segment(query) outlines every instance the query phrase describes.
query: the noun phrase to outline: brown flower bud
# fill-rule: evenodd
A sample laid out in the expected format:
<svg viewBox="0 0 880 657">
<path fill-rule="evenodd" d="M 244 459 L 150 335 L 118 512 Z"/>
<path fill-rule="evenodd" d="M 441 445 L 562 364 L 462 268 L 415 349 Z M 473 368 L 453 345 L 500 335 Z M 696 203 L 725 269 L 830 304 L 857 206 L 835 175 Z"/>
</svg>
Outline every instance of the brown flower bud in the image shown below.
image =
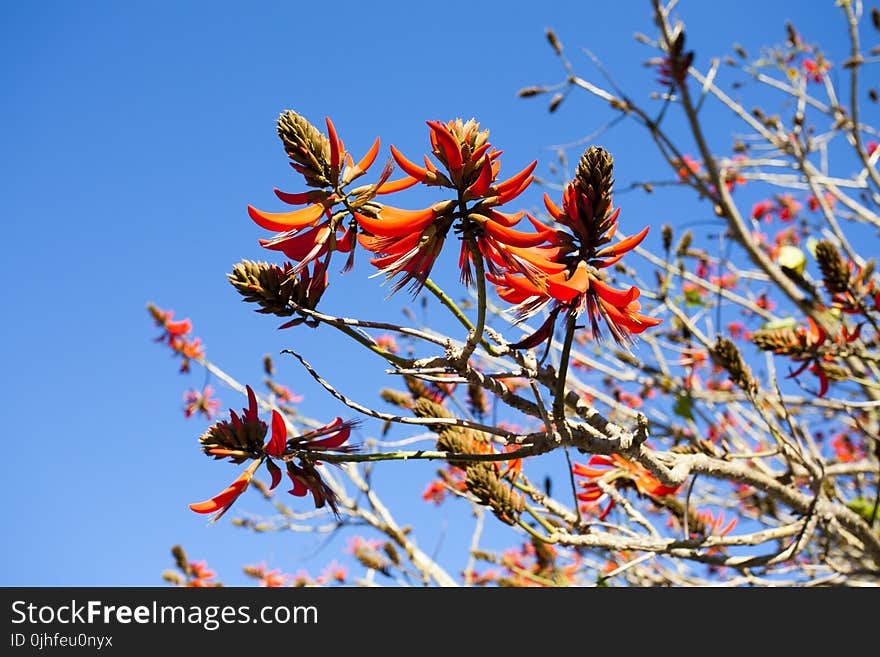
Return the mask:
<svg viewBox="0 0 880 657">
<path fill-rule="evenodd" d="M 517 96 L 524 98 L 536 96 L 547 92 L 547 88 L 538 86 L 533 86 L 520 89 Z"/>
<path fill-rule="evenodd" d="M 546 30 L 546 37 L 551 46 L 554 50 L 557 55 L 562 55 L 562 45 L 558 39 L 555 33 L 552 29 L 548 28 Z"/>
<path fill-rule="evenodd" d="M 330 143 L 326 136 L 302 116 L 291 110 L 284 110 L 277 120 L 277 132 L 289 157 L 297 164 L 303 175 L 307 184 L 314 187 L 325 187 L 331 185 L 330 172 Z"/>
<path fill-rule="evenodd" d="M 671 247 L 671 243 L 673 238 L 673 230 L 671 226 L 667 224 L 663 224 L 661 231 L 662 241 L 664 251 L 669 252 Z"/>
<path fill-rule="evenodd" d="M 591 146 L 584 152 L 579 161 L 574 180 L 576 187 L 591 201 L 593 218 L 601 221 L 607 217 L 611 210 L 614 179 L 613 178 L 613 156 L 601 147 Z"/>
<path fill-rule="evenodd" d="M 849 288 L 850 280 L 850 270 L 834 244 L 826 239 L 818 242 L 815 249 L 815 255 L 821 271 L 826 290 L 832 295 L 846 292 Z"/>
<path fill-rule="evenodd" d="M 233 266 L 233 271 L 227 275 L 230 282 L 243 297 L 245 302 L 255 302 L 262 307 L 256 311 L 265 314 L 272 314 L 283 317 L 293 315 L 293 310 L 288 306 L 297 285 L 297 278 L 293 276 L 290 262 L 281 267 L 263 262 L 243 261 Z"/>
<path fill-rule="evenodd" d="M 746 392 L 754 391 L 757 387 L 749 368 L 745 363 L 737 347 L 731 340 L 718 336 L 711 353 L 713 360 L 728 372 L 732 381 Z"/>
<path fill-rule="evenodd" d="M 509 524 L 513 524 L 517 516 L 522 512 L 524 505 L 523 498 L 501 480 L 495 467 L 491 464 L 484 462 L 473 462 L 466 465 L 466 487 L 478 500 L 482 504 L 490 507 L 499 519 Z"/>
<path fill-rule="evenodd" d="M 405 392 L 391 389 L 384 389 L 380 391 L 380 398 L 386 402 L 402 408 L 410 408 L 413 404 L 413 396 Z"/>
<path fill-rule="evenodd" d="M 184 550 L 179 544 L 172 547 L 172 554 L 175 560 L 175 563 L 178 569 L 185 573 L 189 574 L 189 562 Z"/>
</svg>

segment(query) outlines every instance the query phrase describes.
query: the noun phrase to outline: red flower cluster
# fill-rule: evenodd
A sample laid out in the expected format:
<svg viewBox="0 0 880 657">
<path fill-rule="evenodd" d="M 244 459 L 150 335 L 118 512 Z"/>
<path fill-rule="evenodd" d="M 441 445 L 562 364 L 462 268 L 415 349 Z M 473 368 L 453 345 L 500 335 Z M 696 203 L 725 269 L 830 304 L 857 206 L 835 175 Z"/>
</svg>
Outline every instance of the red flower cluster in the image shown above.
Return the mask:
<svg viewBox="0 0 880 657">
<path fill-rule="evenodd" d="M 676 494 L 679 488 L 664 485 L 640 464 L 632 462 L 617 454 L 607 455 L 593 455 L 586 465 L 576 463 L 572 470 L 574 475 L 587 478 L 578 484 L 585 491 L 577 495 L 579 501 L 598 504 L 609 498 L 596 483 L 600 480 L 608 484 L 619 485 L 624 482 L 634 485 L 639 494 L 651 497 L 662 497 Z M 605 509 L 600 512 L 599 519 L 604 519 L 614 506 L 614 500 L 610 499 Z"/>
<path fill-rule="evenodd" d="M 189 418 L 198 413 L 203 414 L 209 421 L 215 417 L 220 406 L 220 401 L 212 398 L 214 391 L 210 385 L 206 385 L 202 391 L 192 390 L 187 391 L 184 395 L 184 400 L 186 403 L 184 410 L 185 417 Z"/>
<path fill-rule="evenodd" d="M 204 351 L 200 338 L 196 337 L 191 339 L 186 338 L 192 332 L 192 322 L 188 319 L 173 321 L 174 311 L 164 311 L 152 304 L 148 304 L 148 309 L 156 324 L 163 329 L 162 334 L 156 338 L 156 342 L 164 342 L 171 348 L 175 355 L 179 355 L 182 360 L 180 372 L 188 372 L 190 368 L 190 361 L 204 358 Z"/>
<path fill-rule="evenodd" d="M 605 150 L 593 147 L 588 150 L 581 159 L 575 179 L 565 187 L 561 209 L 545 193 L 544 200 L 548 212 L 562 228 L 537 234 L 545 238 L 517 251 L 518 256 L 527 266 L 517 271 L 507 270 L 500 274 L 488 274 L 487 278 L 494 283 L 501 298 L 516 305 L 521 317 L 528 317 L 547 304 L 554 303 L 549 318 L 536 333 L 514 346 L 531 347 L 541 343 L 551 335 L 558 314 L 563 310 L 575 316 L 587 311 L 593 336 L 601 337 L 599 322 L 604 321 L 616 341 L 622 343 L 632 340 L 632 335 L 659 324 L 661 320 L 640 314 L 639 289 L 633 286 L 626 290 L 618 290 L 605 283 L 599 271 L 615 264 L 646 237 L 649 229 L 645 228 L 637 234 L 612 244 L 618 225 L 619 209 L 613 209 L 611 197 L 613 160 Z"/>
<path fill-rule="evenodd" d="M 247 460 L 253 461 L 231 485 L 207 501 L 188 505 L 194 512 L 206 514 L 214 513 L 213 522 L 220 518 L 247 489 L 258 468 L 264 461 L 271 477 L 270 491 L 282 480 L 282 471 L 273 459 L 278 459 L 285 463 L 288 475 L 293 483 L 292 495 L 301 496 L 312 493 L 316 509 L 328 504 L 336 512 L 336 500 L 333 492 L 322 479 L 316 468 L 320 463 L 307 453 L 313 451 L 352 451 L 355 447 L 344 445 L 355 422 L 337 418 L 329 424 L 293 438 L 288 438 L 286 423 L 279 412 L 272 410 L 271 437 L 266 443 L 262 442 L 268 431 L 266 423 L 260 420 L 256 397 L 252 389 L 247 385 L 248 405 L 240 416 L 230 409 L 230 421 L 217 422 L 200 439 L 204 453 L 218 458 L 229 458 L 231 462 L 241 463 Z M 294 462 L 294 457 L 299 457 L 299 464 Z"/>
<path fill-rule="evenodd" d="M 785 194 L 781 195 L 777 195 L 772 199 L 766 199 L 753 205 L 751 217 L 756 220 L 763 219 L 766 223 L 770 223 L 776 215 L 782 222 L 789 222 L 794 221 L 798 217 L 802 204 L 794 199 L 791 194 Z"/>
<path fill-rule="evenodd" d="M 549 302 L 555 303 L 552 320 L 564 309 L 576 315 L 587 310 L 596 335 L 599 321 L 604 320 L 619 343 L 661 321 L 639 314 L 639 289 L 615 290 L 606 284 L 597 270 L 611 266 L 644 239 L 648 229 L 612 245 L 619 213 L 611 208 L 612 158 L 602 149 L 592 148 L 583 156 L 576 178 L 565 190 L 561 209 L 545 196 L 546 208 L 561 228 L 552 227 L 523 212 L 507 213 L 499 209 L 524 192 L 533 180 L 535 161 L 508 179 L 499 180 L 501 153 L 488 142 L 489 133 L 474 120 L 427 121 L 433 160 L 426 155 L 422 167 L 391 146 L 391 156 L 407 177 L 388 183 L 391 167 L 386 165 L 377 182 L 347 192 L 346 185 L 367 171 L 378 155 L 379 139 L 361 161 L 354 165 L 331 121 L 327 118 L 327 137 L 294 112 L 285 112 L 279 121 L 279 130 L 294 167 L 315 190 L 294 194 L 275 191 L 281 201 L 306 207 L 289 213 L 265 213 L 248 206 L 252 219 L 261 227 L 281 232 L 262 246 L 279 251 L 299 263 L 292 271 L 294 275 L 308 275 L 307 263 L 316 262 L 312 278 L 326 281 L 327 264 L 334 250 L 350 254 L 346 267 L 350 267 L 355 243 L 373 254 L 370 262 L 393 281 L 392 294 L 408 283 L 416 294 L 427 280 L 451 230 L 460 235 L 459 267 L 464 284 L 473 283 L 473 265 L 478 262 L 503 299 L 519 305 L 524 318 Z M 407 210 L 375 202 L 378 195 L 399 191 L 418 184 L 455 192 L 423 209 Z M 524 218 L 535 232 L 516 229 Z M 537 342 L 546 337 L 553 324 L 549 322 Z"/>
<path fill-rule="evenodd" d="M 391 290 L 396 291 L 410 282 L 416 292 L 426 281 L 451 228 L 463 234 L 459 262 L 462 280 L 468 285 L 474 280 L 470 265 L 475 257 L 473 244 L 484 257 L 516 266 L 516 255 L 508 250 L 520 246 L 518 240 L 535 238 L 511 229 L 522 219 L 524 213 L 506 214 L 496 209 L 520 195 L 533 180 L 534 162 L 509 179 L 498 181 L 501 152 L 493 148 L 488 139 L 488 130 L 480 130 L 480 125 L 472 119 L 466 122 L 457 119 L 446 123 L 438 121 L 427 122 L 433 155 L 443 171 L 425 155 L 425 167 L 417 165 L 392 146 L 391 153 L 398 166 L 416 182 L 455 191 L 455 199 L 443 200 L 423 209 L 413 211 L 383 206 L 371 216 L 365 212 L 355 214 L 364 232 L 359 237 L 360 245 L 377 255 L 370 262 L 390 279 L 399 278 Z M 539 223 L 529 218 L 537 228 Z"/>
</svg>

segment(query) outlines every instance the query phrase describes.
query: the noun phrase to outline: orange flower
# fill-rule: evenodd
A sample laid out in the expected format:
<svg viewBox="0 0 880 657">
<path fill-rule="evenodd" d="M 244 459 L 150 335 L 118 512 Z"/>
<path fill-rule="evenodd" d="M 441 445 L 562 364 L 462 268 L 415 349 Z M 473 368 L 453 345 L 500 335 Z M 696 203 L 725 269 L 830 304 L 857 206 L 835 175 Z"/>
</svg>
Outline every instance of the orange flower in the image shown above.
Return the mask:
<svg viewBox="0 0 880 657">
<path fill-rule="evenodd" d="M 248 213 L 253 221 L 261 227 L 278 233 L 273 237 L 259 241 L 264 248 L 281 252 L 298 263 L 293 270 L 297 275 L 312 261 L 324 258 L 320 266 L 316 266 L 316 279 L 319 270 L 326 271 L 332 252 L 348 253 L 344 270 L 350 269 L 353 263 L 356 229 L 356 225 L 351 213 L 354 207 L 360 207 L 376 195 L 392 189 L 382 190 L 390 171 L 388 167 L 376 184 L 348 192 L 344 190 L 347 185 L 361 176 L 372 166 L 378 154 L 380 143 L 378 137 L 363 158 L 356 163 L 345 149 L 330 118 L 326 118 L 327 132 L 326 136 L 296 113 L 288 111 L 279 118 L 279 133 L 292 160 L 291 164 L 304 178 L 307 185 L 320 188 L 298 193 L 289 193 L 274 189 L 275 194 L 282 202 L 302 208 L 289 212 L 265 213 L 248 204 Z M 406 188 L 398 183 L 393 189 Z"/>
<path fill-rule="evenodd" d="M 663 497 L 676 494 L 679 486 L 668 486 L 663 484 L 640 464 L 632 462 L 617 454 L 607 455 L 595 455 L 590 458 L 587 465 L 576 463 L 572 469 L 573 474 L 588 479 L 578 484 L 585 491 L 576 495 L 580 501 L 597 503 L 608 498 L 596 482 L 600 480 L 609 484 L 618 485 L 623 482 L 630 482 L 636 489 L 639 494 L 651 497 Z M 600 514 L 598 519 L 604 519 L 614 506 L 614 500 L 610 499 L 608 505 Z"/>
<path fill-rule="evenodd" d="M 576 317 L 585 311 L 589 315 L 593 336 L 601 337 L 599 321 L 604 321 L 618 344 L 633 340 L 632 335 L 659 324 L 661 320 L 640 314 L 639 289 L 633 286 L 626 290 L 613 289 L 603 281 L 598 270 L 615 264 L 645 238 L 649 229 L 645 228 L 637 234 L 612 244 L 613 238 L 618 228 L 619 209 L 613 209 L 611 199 L 613 162 L 610 155 L 602 149 L 592 147 L 582 156 L 575 179 L 564 189 L 562 208 L 558 207 L 545 193 L 545 205 L 552 218 L 569 231 L 558 230 L 545 233 L 549 241 L 546 245 L 519 248 L 509 247 L 523 264 L 519 271 L 511 271 L 508 262 L 496 261 L 497 265 L 508 270 L 486 276 L 496 287 L 500 298 L 517 305 L 515 310 L 521 318 L 528 317 L 550 302 L 554 302 L 554 307 L 544 324 L 536 333 L 513 346 L 519 348 L 537 346 L 551 335 L 556 318 L 563 309 Z"/>
<path fill-rule="evenodd" d="M 189 418 L 196 413 L 203 413 L 207 419 L 211 420 L 215 416 L 220 405 L 220 401 L 212 398 L 214 391 L 210 385 L 206 385 L 201 392 L 196 390 L 187 391 L 184 395 L 186 405 L 184 409 L 185 417 Z"/>
<path fill-rule="evenodd" d="M 228 487 L 213 497 L 203 502 L 190 504 L 189 508 L 196 513 L 207 514 L 214 514 L 210 522 L 215 522 L 226 513 L 232 505 L 248 487 L 256 471 L 263 460 L 256 460 Z"/>
<path fill-rule="evenodd" d="M 268 426 L 260 419 L 256 396 L 250 386 L 246 386 L 248 405 L 240 416 L 230 409 L 230 420 L 216 423 L 200 438 L 203 452 L 218 459 L 227 458 L 236 463 L 253 460 L 252 464 L 225 490 L 205 502 L 189 505 L 196 513 L 216 513 L 212 521 L 219 519 L 246 489 L 259 466 L 264 462 L 271 477 L 270 491 L 274 489 L 282 480 L 282 470 L 272 459 L 280 459 L 285 462 L 287 471 L 294 483 L 293 495 L 300 496 L 312 491 L 316 508 L 321 508 L 327 502 L 336 513 L 335 497 L 332 491 L 322 480 L 315 467 L 318 463 L 310 456 L 304 456 L 301 452 L 316 451 L 352 452 L 356 446 L 344 445 L 356 421 L 344 421 L 340 418 L 319 428 L 289 439 L 284 417 L 277 411 L 272 409 L 271 438 L 263 445 L 263 441 L 268 431 Z M 297 466 L 290 458 L 297 454 L 301 463 Z"/>
<path fill-rule="evenodd" d="M 412 162 L 392 145 L 391 150 L 394 160 L 412 179 L 426 185 L 455 190 L 457 199 L 438 202 L 421 210 L 405 210 L 385 205 L 373 210 L 355 214 L 359 225 L 366 234 L 359 235 L 358 240 L 363 247 L 377 255 L 370 262 L 390 279 L 399 278 L 392 288 L 392 294 L 410 282 L 416 294 L 426 281 L 451 228 L 462 234 L 459 263 L 462 281 L 468 286 L 474 281 L 470 266 L 475 254 L 470 251 L 470 240 L 475 240 L 481 253 L 514 264 L 505 248 L 543 243 L 547 236 L 520 232 L 512 229 L 525 214 L 507 215 L 496 208 L 518 197 L 533 180 L 534 162 L 509 179 L 498 182 L 500 151 L 494 150 L 488 140 L 488 130 L 480 130 L 479 123 L 472 119 L 466 122 L 458 119 L 449 122 L 427 121 L 433 156 L 445 171 L 441 171 L 426 155 L 424 167 Z M 538 232 L 553 232 L 542 225 Z M 529 218 L 533 225 L 538 226 L 534 219 Z"/>
<path fill-rule="evenodd" d="M 726 526 L 724 523 L 725 517 L 723 511 L 719 511 L 717 516 L 709 510 L 705 510 L 697 513 L 697 517 L 701 524 L 702 533 L 707 536 L 711 535 L 724 536 L 730 533 L 736 525 L 738 518 L 733 518 Z"/>
</svg>

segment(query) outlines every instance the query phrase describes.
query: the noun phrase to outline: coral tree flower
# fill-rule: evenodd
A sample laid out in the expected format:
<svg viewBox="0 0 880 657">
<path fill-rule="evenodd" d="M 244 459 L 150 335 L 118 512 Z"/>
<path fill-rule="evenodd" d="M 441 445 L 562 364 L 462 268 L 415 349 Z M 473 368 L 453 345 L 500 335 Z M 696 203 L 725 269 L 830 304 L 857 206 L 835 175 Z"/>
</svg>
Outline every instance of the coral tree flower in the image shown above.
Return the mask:
<svg viewBox="0 0 880 657">
<path fill-rule="evenodd" d="M 213 419 L 216 415 L 220 405 L 220 401 L 212 398 L 214 391 L 211 385 L 206 385 L 202 391 L 192 390 L 187 391 L 184 395 L 184 400 L 186 403 L 184 410 L 185 417 L 189 418 L 197 413 L 201 413 L 209 420 Z"/>
<path fill-rule="evenodd" d="M 604 322 L 618 343 L 630 341 L 632 336 L 658 324 L 661 320 L 640 314 L 639 289 L 633 286 L 626 290 L 618 290 L 605 283 L 599 271 L 615 264 L 646 237 L 648 228 L 615 243 L 611 242 L 617 230 L 619 210 L 612 207 L 613 158 L 601 148 L 591 147 L 582 156 L 574 180 L 565 187 L 561 209 L 545 194 L 544 201 L 549 213 L 565 230 L 554 231 L 548 244 L 519 249 L 516 254 L 528 264 L 521 275 L 508 269 L 499 275 L 490 273 L 487 278 L 495 284 L 500 298 L 518 305 L 515 309 L 520 318 L 529 317 L 551 301 L 554 306 L 547 321 L 534 335 L 514 346 L 521 347 L 535 346 L 550 337 L 557 315 L 563 310 L 575 316 L 586 312 L 590 320 L 593 335 L 601 336 L 599 322 Z"/>
<path fill-rule="evenodd" d="M 230 409 L 230 420 L 216 423 L 200 438 L 203 452 L 218 459 L 227 458 L 232 462 L 239 463 L 249 460 L 253 461 L 247 468 L 230 486 L 206 501 L 189 505 L 197 513 L 214 513 L 213 522 L 220 518 L 247 488 L 260 465 L 265 462 L 271 477 L 270 491 L 278 486 L 282 478 L 282 470 L 272 459 L 284 460 L 288 473 L 294 481 L 294 488 L 290 493 L 301 497 L 308 492 L 312 492 L 316 508 L 322 508 L 327 502 L 336 511 L 335 495 L 321 478 L 315 467 L 319 465 L 308 452 L 347 452 L 355 450 L 355 446 L 345 445 L 356 422 L 336 418 L 332 423 L 289 439 L 285 420 L 277 410 L 272 410 L 271 433 L 268 442 L 262 443 L 270 428 L 260 419 L 256 396 L 251 388 L 247 386 L 248 405 L 240 416 Z M 300 461 L 299 466 L 292 461 L 297 455 Z"/>
<path fill-rule="evenodd" d="M 586 465 L 576 463 L 572 469 L 573 474 L 587 479 L 577 484 L 585 490 L 576 496 L 581 502 L 598 503 L 608 498 L 596 482 L 601 481 L 611 484 L 627 483 L 634 486 L 640 495 L 652 497 L 663 497 L 675 494 L 680 487 L 665 486 L 640 464 L 628 460 L 617 454 L 607 455 L 593 455 Z M 610 499 L 607 506 L 599 515 L 599 519 L 604 519 L 614 506 L 614 500 Z"/>
<path fill-rule="evenodd" d="M 424 166 L 414 163 L 392 145 L 391 152 L 396 163 L 412 180 L 426 185 L 455 190 L 457 198 L 438 202 L 421 210 L 404 210 L 386 205 L 356 213 L 356 219 L 363 233 L 357 238 L 362 246 L 376 255 L 371 261 L 389 280 L 398 278 L 392 287 L 392 294 L 409 283 L 416 293 L 426 281 L 451 229 L 463 234 L 459 264 L 463 281 L 470 285 L 474 279 L 470 266 L 475 256 L 471 244 L 477 244 L 483 255 L 534 237 L 511 230 L 523 217 L 525 213 L 506 214 L 496 209 L 520 195 L 533 181 L 532 173 L 537 163 L 533 162 L 511 178 L 499 181 L 501 152 L 494 149 L 488 141 L 489 131 L 480 129 L 480 124 L 474 120 L 456 119 L 448 122 L 428 121 L 432 154 L 440 168 L 425 155 Z"/>
<path fill-rule="evenodd" d="M 180 372 L 186 372 L 190 371 L 190 361 L 204 358 L 204 350 L 199 337 L 191 339 L 187 337 L 192 332 L 192 322 L 188 319 L 173 321 L 174 311 L 165 311 L 149 303 L 147 307 L 157 326 L 162 328 L 162 334 L 156 338 L 156 342 L 165 342 L 175 354 L 181 356 L 182 362 Z"/>
<path fill-rule="evenodd" d="M 297 263 L 292 273 L 298 274 L 312 262 L 317 262 L 312 278 L 317 279 L 324 275 L 333 252 L 348 254 L 345 271 L 353 265 L 356 226 L 351 217 L 352 209 L 365 204 L 377 194 L 395 191 L 415 182 L 408 179 L 383 186 L 391 170 L 386 170 L 377 184 L 348 192 L 344 190 L 347 185 L 365 174 L 375 161 L 381 144 L 378 137 L 365 155 L 356 164 L 344 147 L 330 118 L 326 118 L 327 134 L 323 134 L 303 117 L 288 109 L 278 118 L 278 133 L 291 160 L 290 165 L 304 178 L 306 185 L 317 189 L 294 193 L 273 190 L 280 201 L 290 205 L 304 207 L 288 212 L 265 212 L 248 205 L 248 212 L 252 220 L 261 227 L 277 233 L 272 238 L 260 240 L 260 244 L 267 249 L 280 252 Z"/>
</svg>

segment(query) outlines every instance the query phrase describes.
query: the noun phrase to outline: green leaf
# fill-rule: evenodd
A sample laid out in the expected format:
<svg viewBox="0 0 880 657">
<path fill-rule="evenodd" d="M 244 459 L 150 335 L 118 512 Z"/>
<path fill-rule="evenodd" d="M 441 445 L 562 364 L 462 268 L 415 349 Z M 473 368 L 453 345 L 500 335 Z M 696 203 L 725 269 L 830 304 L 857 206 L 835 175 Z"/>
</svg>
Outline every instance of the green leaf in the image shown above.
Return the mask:
<svg viewBox="0 0 880 657">
<path fill-rule="evenodd" d="M 847 507 L 862 517 L 866 522 L 870 522 L 874 509 L 874 501 L 862 497 L 854 498 L 854 499 L 847 503 Z"/>
<path fill-rule="evenodd" d="M 673 410 L 675 414 L 683 418 L 693 421 L 694 417 L 692 411 L 693 399 L 688 395 L 682 394 L 676 397 L 676 401 Z"/>
</svg>

